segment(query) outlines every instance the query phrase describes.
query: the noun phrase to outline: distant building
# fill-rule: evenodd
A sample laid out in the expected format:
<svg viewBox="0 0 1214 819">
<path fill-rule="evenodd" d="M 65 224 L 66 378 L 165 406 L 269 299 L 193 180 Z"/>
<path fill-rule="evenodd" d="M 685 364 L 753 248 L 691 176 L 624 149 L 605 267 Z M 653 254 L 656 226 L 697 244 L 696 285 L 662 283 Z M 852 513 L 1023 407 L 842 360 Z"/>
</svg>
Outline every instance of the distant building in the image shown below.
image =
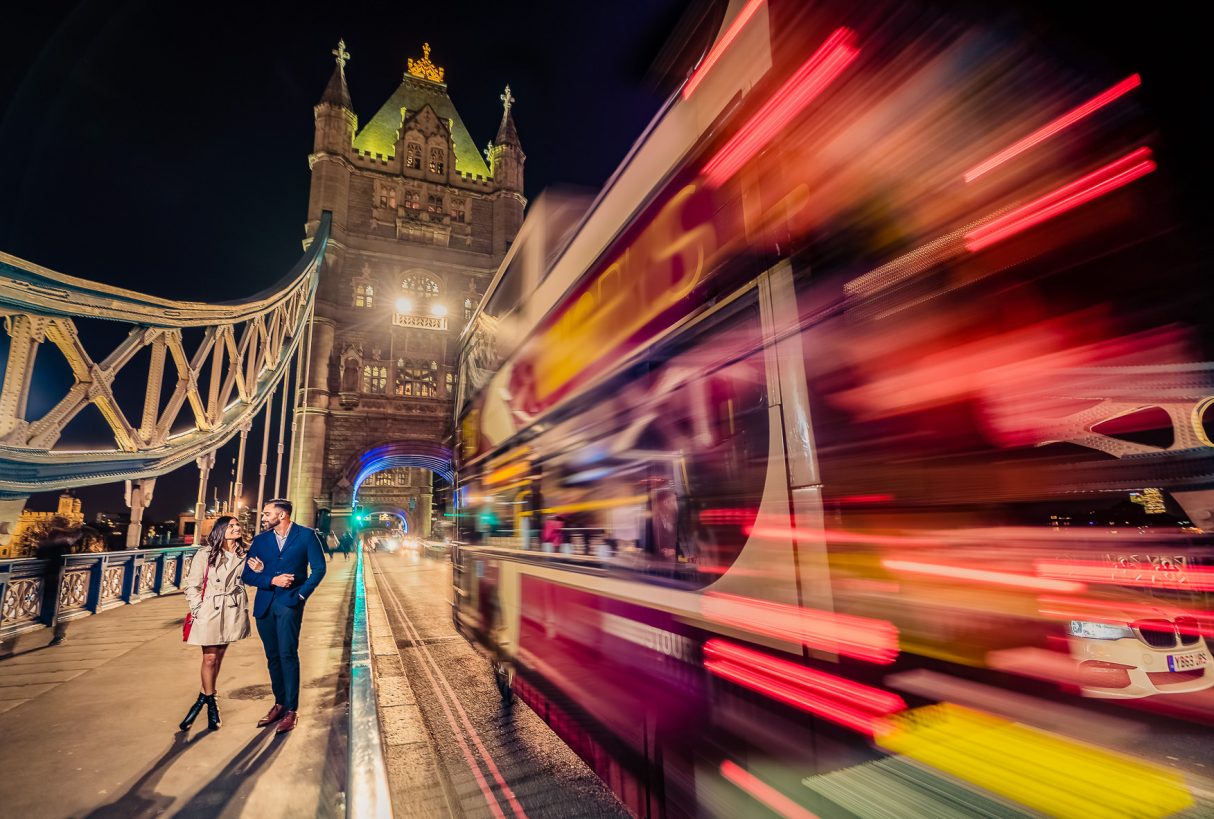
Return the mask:
<svg viewBox="0 0 1214 819">
<path fill-rule="evenodd" d="M 68 527 L 80 527 L 84 521 L 84 516 L 81 510 L 81 500 L 69 494 L 65 493 L 59 496 L 57 510 L 53 512 L 35 512 L 27 509 L 22 512 L 12 531 L 12 536 L 8 543 L 0 546 L 0 557 L 32 557 L 32 549 L 24 545 L 23 534 L 34 526 L 51 523 L 56 518 L 62 519 Z"/>
</svg>

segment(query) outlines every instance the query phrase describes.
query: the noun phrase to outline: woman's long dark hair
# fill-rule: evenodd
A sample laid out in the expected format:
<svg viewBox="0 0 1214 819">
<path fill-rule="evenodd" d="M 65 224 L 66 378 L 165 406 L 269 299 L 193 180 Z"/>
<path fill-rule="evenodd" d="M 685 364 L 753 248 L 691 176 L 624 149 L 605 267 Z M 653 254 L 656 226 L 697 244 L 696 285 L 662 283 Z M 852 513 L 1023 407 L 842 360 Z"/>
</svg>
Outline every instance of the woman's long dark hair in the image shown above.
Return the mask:
<svg viewBox="0 0 1214 819">
<path fill-rule="evenodd" d="M 224 546 L 225 538 L 229 525 L 237 519 L 232 516 L 221 516 L 215 522 L 206 539 L 206 544 L 210 549 L 208 562 L 211 567 L 216 567 L 224 552 Z M 243 536 L 238 542 L 235 552 L 238 558 L 242 558 L 247 548 Z"/>
</svg>

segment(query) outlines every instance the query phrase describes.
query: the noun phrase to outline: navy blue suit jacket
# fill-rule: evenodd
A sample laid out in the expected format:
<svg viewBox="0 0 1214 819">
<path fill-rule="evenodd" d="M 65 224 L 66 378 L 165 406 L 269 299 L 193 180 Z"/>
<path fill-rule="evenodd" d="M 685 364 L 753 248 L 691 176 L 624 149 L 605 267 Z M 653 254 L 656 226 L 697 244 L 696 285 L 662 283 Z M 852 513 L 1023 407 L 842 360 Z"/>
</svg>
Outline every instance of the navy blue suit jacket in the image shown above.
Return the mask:
<svg viewBox="0 0 1214 819">
<path fill-rule="evenodd" d="M 258 589 L 253 608 L 254 618 L 264 617 L 274 604 L 293 608 L 301 605 L 320 583 L 326 572 L 326 562 L 320 542 L 313 530 L 292 523 L 281 554 L 273 530 L 263 532 L 255 537 L 250 547 L 248 558 L 259 558 L 265 564 L 262 572 L 255 572 L 246 564 L 241 577 L 244 582 Z M 271 582 L 274 576 L 285 573 L 295 575 L 292 584 L 289 588 L 275 587 Z"/>
</svg>

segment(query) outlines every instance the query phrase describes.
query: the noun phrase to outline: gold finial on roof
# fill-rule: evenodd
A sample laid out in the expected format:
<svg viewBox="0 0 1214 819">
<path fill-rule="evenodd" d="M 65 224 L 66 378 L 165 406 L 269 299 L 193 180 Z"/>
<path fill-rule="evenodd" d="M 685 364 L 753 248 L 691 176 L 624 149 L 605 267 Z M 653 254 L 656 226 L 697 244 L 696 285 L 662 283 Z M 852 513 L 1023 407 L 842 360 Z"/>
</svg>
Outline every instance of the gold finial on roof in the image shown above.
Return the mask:
<svg viewBox="0 0 1214 819">
<path fill-rule="evenodd" d="M 407 58 L 407 74 L 416 77 L 441 84 L 444 80 L 445 69 L 434 65 L 429 58 L 431 48 L 429 43 L 423 43 L 423 57 L 416 60 L 412 58 Z"/>
</svg>

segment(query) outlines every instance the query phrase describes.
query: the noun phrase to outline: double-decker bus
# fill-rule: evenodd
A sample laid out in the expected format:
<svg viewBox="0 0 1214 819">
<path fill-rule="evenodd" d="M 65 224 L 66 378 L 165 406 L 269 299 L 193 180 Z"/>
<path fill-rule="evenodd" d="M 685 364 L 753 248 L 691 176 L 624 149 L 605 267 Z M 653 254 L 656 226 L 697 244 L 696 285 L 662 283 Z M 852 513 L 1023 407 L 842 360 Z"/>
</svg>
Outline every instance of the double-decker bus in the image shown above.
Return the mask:
<svg viewBox="0 0 1214 819">
<path fill-rule="evenodd" d="M 846 4 L 751 0 L 730 3 L 702 56 L 594 200 L 548 196 L 537 202 L 463 337 L 458 381 L 453 614 L 457 627 L 491 656 L 504 698 L 521 697 L 597 771 L 635 815 L 935 816 L 962 815 L 1164 815 L 1203 808 L 1202 768 L 1213 765 L 1214 682 L 1211 541 L 1214 375 L 1199 256 L 1175 195 L 1189 171 L 1150 112 L 1150 76 L 1116 64 L 1081 65 L 1040 38 L 921 4 Z"/>
</svg>

